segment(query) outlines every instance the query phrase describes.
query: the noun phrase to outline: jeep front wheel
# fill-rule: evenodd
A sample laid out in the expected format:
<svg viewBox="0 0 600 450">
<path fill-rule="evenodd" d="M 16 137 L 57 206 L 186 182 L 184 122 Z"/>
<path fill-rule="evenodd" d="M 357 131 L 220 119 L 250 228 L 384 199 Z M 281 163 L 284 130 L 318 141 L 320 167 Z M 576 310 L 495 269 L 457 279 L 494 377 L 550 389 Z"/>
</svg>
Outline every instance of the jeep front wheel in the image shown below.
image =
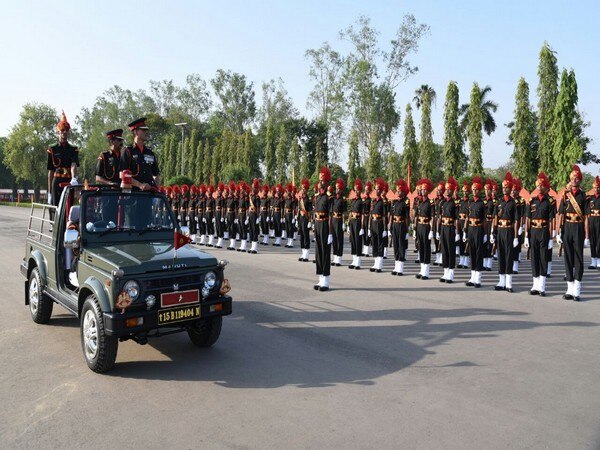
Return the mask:
<svg viewBox="0 0 600 450">
<path fill-rule="evenodd" d="M 196 346 L 205 348 L 213 345 L 219 338 L 222 325 L 222 316 L 198 320 L 195 324 L 187 329 L 188 335 L 191 340 Z"/>
<path fill-rule="evenodd" d="M 80 328 L 82 348 L 85 359 L 88 366 L 93 372 L 102 373 L 108 371 L 114 366 L 118 348 L 118 340 L 115 336 L 110 336 L 106 334 L 101 311 L 98 302 L 94 296 L 90 294 L 85 301 L 82 310 Z"/>
<path fill-rule="evenodd" d="M 50 319 L 53 309 L 53 301 L 46 295 L 43 292 L 42 282 L 39 270 L 36 266 L 30 273 L 28 291 L 28 299 L 29 307 L 32 319 L 35 323 L 42 324 L 48 323 Z"/>
</svg>

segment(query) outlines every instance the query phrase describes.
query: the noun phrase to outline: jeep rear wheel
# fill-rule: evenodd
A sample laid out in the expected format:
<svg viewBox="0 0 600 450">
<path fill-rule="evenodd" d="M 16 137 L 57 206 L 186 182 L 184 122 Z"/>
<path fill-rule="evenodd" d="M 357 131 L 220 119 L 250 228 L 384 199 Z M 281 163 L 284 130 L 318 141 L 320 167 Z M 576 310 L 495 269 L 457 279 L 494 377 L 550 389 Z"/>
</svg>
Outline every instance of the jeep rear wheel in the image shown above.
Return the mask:
<svg viewBox="0 0 600 450">
<path fill-rule="evenodd" d="M 213 345 L 219 338 L 222 326 L 222 316 L 198 320 L 192 327 L 187 328 L 188 335 L 191 340 L 196 346 L 205 348 Z"/>
<path fill-rule="evenodd" d="M 85 359 L 88 366 L 93 372 L 102 373 L 108 371 L 114 366 L 118 348 L 118 340 L 115 336 L 110 336 L 106 334 L 101 311 L 97 300 L 94 295 L 89 295 L 85 301 L 82 309 L 81 318 L 80 329 L 82 348 Z"/>
<path fill-rule="evenodd" d="M 30 273 L 28 291 L 28 297 L 29 307 L 32 319 L 35 323 L 42 324 L 48 323 L 52 314 L 53 306 L 53 301 L 47 296 L 43 292 L 42 282 L 39 270 L 36 266 Z"/>
</svg>

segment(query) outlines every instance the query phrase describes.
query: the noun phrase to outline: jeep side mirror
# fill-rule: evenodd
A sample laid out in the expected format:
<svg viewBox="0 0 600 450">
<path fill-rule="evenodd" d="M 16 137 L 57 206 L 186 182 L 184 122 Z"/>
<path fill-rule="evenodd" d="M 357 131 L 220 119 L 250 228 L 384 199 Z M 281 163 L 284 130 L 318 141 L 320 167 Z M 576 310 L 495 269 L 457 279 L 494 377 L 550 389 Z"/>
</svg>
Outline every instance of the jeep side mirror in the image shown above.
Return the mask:
<svg viewBox="0 0 600 450">
<path fill-rule="evenodd" d="M 78 248 L 79 244 L 79 231 L 75 229 L 68 229 L 65 231 L 64 240 L 64 247 L 69 249 Z"/>
</svg>

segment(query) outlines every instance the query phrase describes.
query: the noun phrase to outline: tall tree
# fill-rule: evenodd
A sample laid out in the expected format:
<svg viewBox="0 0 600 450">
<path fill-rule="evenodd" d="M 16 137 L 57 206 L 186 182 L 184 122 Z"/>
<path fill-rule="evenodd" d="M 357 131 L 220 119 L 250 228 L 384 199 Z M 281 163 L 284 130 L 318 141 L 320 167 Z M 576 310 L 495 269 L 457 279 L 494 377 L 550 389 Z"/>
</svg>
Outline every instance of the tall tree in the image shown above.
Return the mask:
<svg viewBox="0 0 600 450">
<path fill-rule="evenodd" d="M 557 59 L 555 53 L 546 41 L 540 50 L 538 70 L 538 78 L 539 78 L 537 90 L 538 98 L 538 127 L 539 151 L 540 169 L 551 176 L 554 172 L 554 164 L 552 154 L 554 147 L 554 142 L 552 133 L 553 123 L 553 119 L 558 93 L 558 72 Z"/>
<path fill-rule="evenodd" d="M 511 137 L 514 145 L 514 149 L 512 154 L 512 158 L 515 164 L 514 175 L 523 181 L 524 186 L 533 186 L 537 177 L 538 161 L 534 145 L 536 141 L 535 132 L 535 116 L 532 111 L 529 100 L 529 85 L 522 76 L 519 81 L 515 100 L 516 104 L 515 111 L 514 126 Z"/>
<path fill-rule="evenodd" d="M 552 154 L 555 172 L 550 176 L 555 186 L 560 187 L 564 186 L 568 180 L 572 165 L 579 161 L 583 155 L 583 150 L 577 138 L 575 131 L 575 122 L 577 114 L 577 104 L 578 100 L 577 85 L 574 71 L 567 72 L 564 68 L 561 77 L 560 87 L 553 116 L 553 127 L 552 132 L 554 143 Z"/>
<path fill-rule="evenodd" d="M 198 74 L 191 74 L 186 77 L 186 83 L 185 87 L 178 89 L 176 93 L 176 98 L 178 102 L 177 107 L 184 113 L 190 117 L 193 121 L 198 122 L 206 118 L 212 104 L 206 81 Z"/>
<path fill-rule="evenodd" d="M 298 184 L 298 179 L 300 172 L 300 149 L 298 141 L 298 137 L 294 134 L 292 138 L 289 157 L 290 178 L 294 184 Z"/>
<path fill-rule="evenodd" d="M 299 179 L 308 178 L 309 180 L 311 175 L 310 154 L 306 145 L 301 147 L 301 154 L 300 175 Z"/>
<path fill-rule="evenodd" d="M 459 90 L 456 82 L 451 81 L 448 86 L 446 96 L 444 112 L 444 134 L 443 155 L 445 162 L 445 176 L 461 177 L 465 169 L 466 159 L 463 149 L 463 139 L 460 131 L 458 119 L 459 119 Z"/>
<path fill-rule="evenodd" d="M 410 186 L 414 188 L 419 172 L 420 174 L 419 155 L 419 147 L 416 140 L 416 132 L 412 115 L 412 109 L 410 103 L 406 105 L 406 116 L 404 124 L 404 135 L 402 159 L 402 172 Z M 408 179 L 408 169 L 409 163 L 411 168 L 411 180 Z"/>
<path fill-rule="evenodd" d="M 20 113 L 18 123 L 11 128 L 4 146 L 4 163 L 10 167 L 17 181 L 22 180 L 32 181 L 34 188 L 47 188 L 47 148 L 56 141 L 55 127 L 59 119 L 58 112 L 48 105 L 42 104 L 26 103 Z"/>
<path fill-rule="evenodd" d="M 194 180 L 201 183 L 203 182 L 203 156 L 204 152 L 202 140 L 198 140 L 195 153 L 194 170 Z"/>
<path fill-rule="evenodd" d="M 466 117 L 468 118 L 467 137 L 469 145 L 470 166 L 469 168 L 472 175 L 483 175 L 482 146 L 482 134 L 484 119 L 483 111 L 481 107 L 482 92 L 477 83 L 474 83 L 471 93 L 470 100 Z"/>
<path fill-rule="evenodd" d="M 372 132 L 370 141 L 369 145 L 368 156 L 366 164 L 367 177 L 372 180 L 383 175 L 383 171 L 382 156 L 378 149 L 378 137 L 376 132 Z"/>
<path fill-rule="evenodd" d="M 332 152 L 332 160 L 337 162 L 339 148 L 341 144 L 341 138 L 343 134 L 343 119 L 346 111 L 344 99 L 342 74 L 343 76 L 344 59 L 341 54 L 331 48 L 330 43 L 324 42 L 319 49 L 307 49 L 304 56 L 310 61 L 309 75 L 314 85 L 307 102 L 308 108 L 314 111 L 318 120 L 324 124 L 327 130 L 327 136 L 326 141 Z"/>
<path fill-rule="evenodd" d="M 287 132 L 284 125 L 282 124 L 279 130 L 279 136 L 278 143 L 276 149 L 276 165 L 277 181 L 281 183 L 285 182 L 287 178 L 286 172 L 288 159 L 288 137 Z"/>
<path fill-rule="evenodd" d="M 323 144 L 321 140 L 316 141 L 315 156 L 315 172 L 317 172 L 328 162 L 324 153 Z"/>
<path fill-rule="evenodd" d="M 420 171 L 421 177 L 432 177 L 434 170 L 434 155 L 435 149 L 433 139 L 433 132 L 431 122 L 431 90 L 424 92 L 421 99 L 421 105 L 422 111 L 420 129 L 420 135 L 419 148 L 421 165 L 421 169 Z"/>
<path fill-rule="evenodd" d="M 276 159 L 275 161 L 275 145 L 274 140 L 275 138 L 273 126 L 273 119 L 269 118 L 267 122 L 266 132 L 265 153 L 265 179 L 270 186 L 275 180 L 276 175 L 275 170 Z"/>
<path fill-rule="evenodd" d="M 213 159 L 212 150 L 211 146 L 208 139 L 205 139 L 203 147 L 203 155 L 202 180 L 206 183 L 211 183 L 212 168 L 211 163 Z"/>
<path fill-rule="evenodd" d="M 401 158 L 399 154 L 394 150 L 390 150 L 386 155 L 385 174 L 386 179 L 387 179 L 392 187 L 394 187 L 397 180 L 403 177 L 401 163 Z"/>
<path fill-rule="evenodd" d="M 348 180 L 353 183 L 358 176 L 358 170 L 360 166 L 359 145 L 358 136 L 356 130 L 352 129 L 350 136 L 349 145 L 348 168 Z"/>
<path fill-rule="evenodd" d="M 217 113 L 222 120 L 226 128 L 238 134 L 242 134 L 245 128 L 251 124 L 256 112 L 255 99 L 255 95 L 252 82 L 248 82 L 245 75 L 219 69 L 211 82 L 219 103 L 217 107 Z"/>
<path fill-rule="evenodd" d="M 477 106 L 478 114 L 481 114 L 482 127 L 488 136 L 496 130 L 496 123 L 493 114 L 497 111 L 498 107 L 497 103 L 487 98 L 492 89 L 490 86 L 486 86 L 485 88 L 481 89 L 477 87 L 479 102 Z M 460 124 L 461 131 L 468 134 L 470 115 L 470 110 L 471 104 L 462 104 L 459 110 L 459 114 L 462 118 Z"/>
<path fill-rule="evenodd" d="M 419 89 L 415 90 L 415 96 L 413 97 L 413 101 L 418 110 L 424 104 L 425 95 L 428 95 L 430 105 L 431 103 L 435 104 L 437 96 L 436 95 L 436 91 L 430 86 L 426 84 L 422 84 Z"/>
</svg>

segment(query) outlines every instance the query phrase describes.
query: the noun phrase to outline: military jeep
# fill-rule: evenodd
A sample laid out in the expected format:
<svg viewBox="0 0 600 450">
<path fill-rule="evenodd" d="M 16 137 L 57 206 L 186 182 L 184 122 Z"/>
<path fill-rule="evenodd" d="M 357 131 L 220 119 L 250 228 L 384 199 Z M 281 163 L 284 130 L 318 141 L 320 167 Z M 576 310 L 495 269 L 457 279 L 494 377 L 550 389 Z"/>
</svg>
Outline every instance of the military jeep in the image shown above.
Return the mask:
<svg viewBox="0 0 600 450">
<path fill-rule="evenodd" d="M 58 303 L 79 319 L 81 343 L 85 359 L 90 369 L 101 374 L 114 367 L 119 342 L 131 340 L 145 345 L 149 338 L 185 331 L 193 343 L 200 347 L 210 347 L 220 336 L 223 316 L 232 313 L 232 299 L 227 294 L 230 285 L 224 277 L 226 262 L 188 245 L 175 250 L 174 241 L 175 231 L 182 232 L 164 194 L 157 192 L 145 192 L 102 186 L 65 186 L 58 207 L 33 203 L 29 221 L 25 253 L 20 269 L 25 278 L 25 303 L 29 308 L 33 321 L 40 324 L 49 322 L 54 303 Z"/>
</svg>

